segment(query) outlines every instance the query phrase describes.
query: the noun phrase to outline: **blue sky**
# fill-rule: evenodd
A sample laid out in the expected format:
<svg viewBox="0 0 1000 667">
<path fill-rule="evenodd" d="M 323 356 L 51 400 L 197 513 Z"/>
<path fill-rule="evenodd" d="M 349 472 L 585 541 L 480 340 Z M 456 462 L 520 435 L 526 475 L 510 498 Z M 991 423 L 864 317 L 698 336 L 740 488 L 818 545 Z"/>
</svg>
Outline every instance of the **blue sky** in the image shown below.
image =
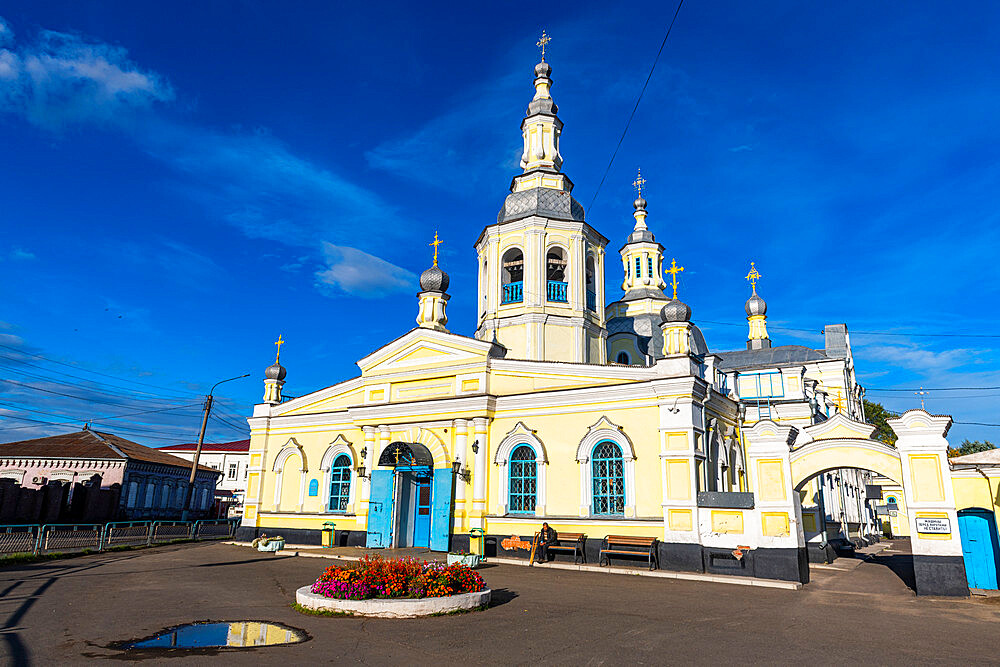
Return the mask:
<svg viewBox="0 0 1000 667">
<path fill-rule="evenodd" d="M 597 201 L 593 196 L 671 17 L 674 4 L 547 3 L 522 13 L 507 3 L 450 5 L 227 2 L 135 3 L 11 2 L 0 9 L 0 257 L 5 268 L 0 295 L 0 441 L 70 429 L 41 424 L 143 412 L 99 425 L 153 445 L 196 437 L 200 396 L 217 380 L 249 372 L 253 377 L 221 386 L 220 419 L 210 422 L 209 441 L 239 438 L 281 333 L 288 394 L 299 395 L 356 375 L 355 361 L 414 326 L 416 278 L 429 264 L 432 232 L 443 237 L 441 265 L 451 274 L 450 327 L 468 335 L 475 327 L 475 238 L 495 217 L 518 163 L 521 118 L 530 97 L 540 29 L 552 35 L 549 55 L 562 121 L 564 166 L 591 223 L 610 239 L 614 253 L 631 227 L 632 180 L 638 166 L 648 181 L 649 223 L 670 256 L 685 266 L 681 291 L 714 351 L 744 347 L 748 264 L 757 261 L 773 342 L 821 347 L 824 323 L 849 323 L 860 381 L 891 410 L 919 405 L 909 387 L 1000 386 L 1000 337 L 998 322 L 997 206 L 1000 7 L 992 3 L 836 3 L 687 3 Z M 999 390 L 929 393 L 926 407 L 962 422 L 1000 423 Z M 957 423 L 951 438 L 1000 439 L 1000 429 Z M 619 265 L 612 260 L 606 277 L 609 295 L 619 294 Z"/>
</svg>

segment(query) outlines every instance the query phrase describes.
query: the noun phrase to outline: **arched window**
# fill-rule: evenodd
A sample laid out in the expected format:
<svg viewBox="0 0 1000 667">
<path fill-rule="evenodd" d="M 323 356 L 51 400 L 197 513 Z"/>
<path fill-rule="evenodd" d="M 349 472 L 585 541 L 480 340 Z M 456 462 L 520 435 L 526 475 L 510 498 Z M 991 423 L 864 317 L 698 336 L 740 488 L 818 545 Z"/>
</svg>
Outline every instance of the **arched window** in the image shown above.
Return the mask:
<svg viewBox="0 0 1000 667">
<path fill-rule="evenodd" d="M 622 350 L 617 356 L 616 362 L 619 364 L 628 365 L 630 364 L 630 359 L 628 353 Z"/>
<path fill-rule="evenodd" d="M 330 511 L 339 512 L 345 511 L 349 502 L 351 479 L 351 460 L 347 455 L 341 454 L 335 460 L 330 470 L 330 480 L 331 478 L 329 509 Z"/>
<path fill-rule="evenodd" d="M 615 443 L 608 440 L 598 442 L 594 449 L 592 457 L 593 513 L 606 515 L 623 514 L 625 502 L 624 487 L 623 457 L 621 448 Z"/>
<path fill-rule="evenodd" d="M 585 276 L 586 306 L 588 310 L 596 311 L 596 294 L 597 290 L 595 261 L 593 255 L 588 255 L 585 266 Z"/>
<path fill-rule="evenodd" d="M 527 445 L 519 445 L 510 456 L 509 469 L 509 513 L 534 513 L 536 505 L 537 472 L 536 467 L 536 455 L 533 449 Z"/>
<path fill-rule="evenodd" d="M 549 249 L 546 255 L 547 301 L 566 303 L 568 301 L 566 276 L 568 262 L 565 251 L 557 246 Z"/>
<path fill-rule="evenodd" d="M 505 252 L 502 259 L 501 268 L 502 289 L 501 304 L 523 302 L 523 285 L 524 269 L 523 252 L 517 248 L 512 248 Z"/>
</svg>

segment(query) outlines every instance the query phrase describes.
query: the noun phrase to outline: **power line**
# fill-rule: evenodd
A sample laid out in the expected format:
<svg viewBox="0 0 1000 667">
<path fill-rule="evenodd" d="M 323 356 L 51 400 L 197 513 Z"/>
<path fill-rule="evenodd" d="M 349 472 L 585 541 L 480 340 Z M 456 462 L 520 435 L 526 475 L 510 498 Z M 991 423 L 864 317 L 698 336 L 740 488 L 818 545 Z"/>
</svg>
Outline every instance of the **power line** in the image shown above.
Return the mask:
<svg viewBox="0 0 1000 667">
<path fill-rule="evenodd" d="M 956 421 L 952 423 L 958 424 L 969 425 L 975 425 L 993 427 L 1000 427 L 1000 424 L 994 423 L 971 422 L 961 421 Z"/>
<path fill-rule="evenodd" d="M 14 371 L 17 366 L 27 366 L 39 369 L 46 372 L 79 380 L 100 386 L 106 386 L 124 390 L 133 394 L 137 393 L 160 398 L 169 398 L 173 400 L 177 398 L 154 393 L 104 382 L 100 382 L 93 379 L 80 376 L 48 368 L 44 366 L 19 359 L 7 354 L 0 354 L 0 359 L 8 361 L 7 368 Z M 13 362 L 16 366 L 10 366 L 9 362 Z M 23 373 L 26 371 L 18 371 Z"/>
<path fill-rule="evenodd" d="M 924 387 L 902 388 L 889 388 L 867 387 L 865 391 L 892 392 L 904 392 L 927 391 L 954 391 L 987 390 L 1000 390 L 1000 386 L 981 386 L 979 387 L 942 387 L 934 388 Z"/>
<path fill-rule="evenodd" d="M 914 333 L 879 331 L 873 331 L 857 330 L 848 332 L 850 333 L 860 335 L 895 336 L 906 337 L 931 337 L 954 338 L 1000 338 L 1000 334 L 951 333 Z M 768 324 L 768 329 L 810 333 L 818 335 L 822 335 L 825 332 L 822 330 L 776 326 Z M 745 323 L 714 321 L 708 320 L 699 320 L 700 323 L 721 325 L 726 326 L 736 326 L 745 327 Z"/>
<path fill-rule="evenodd" d="M 633 110 L 630 114 L 621 136 L 618 141 L 607 167 L 588 207 L 588 209 L 592 208 L 609 172 L 622 143 L 628 131 L 635 114 L 651 78 L 665 46 L 683 3 L 684 0 L 679 0 L 677 7 L 648 74 L 635 103 Z"/>
<path fill-rule="evenodd" d="M 134 402 L 160 404 L 171 401 L 182 400 L 190 400 L 190 396 L 183 399 L 179 397 L 156 397 L 152 398 L 103 389 L 102 385 L 91 380 L 83 380 L 89 384 L 73 383 L 64 381 L 44 375 L 10 367 L 4 367 L 6 371 L 22 376 L 44 381 L 47 383 L 103 395 L 111 398 L 124 399 Z"/>
<path fill-rule="evenodd" d="M 83 397 L 34 386 L 34 385 L 0 377 L 0 382 L 16 385 L 28 389 L 45 393 L 62 396 L 79 400 L 84 401 L 109 405 L 114 405 L 122 407 L 131 407 L 130 405 L 117 401 L 108 401 L 93 397 Z M 142 399 L 134 399 L 138 401 Z"/>
<path fill-rule="evenodd" d="M 193 392 L 172 389 L 151 384 L 119 377 L 80 367 L 74 365 L 48 358 L 42 355 L 27 352 L 16 347 L 0 344 L 0 348 L 6 349 L 34 358 L 39 359 L 53 363 L 96 375 L 143 386 L 160 389 L 161 390 L 179 394 L 198 395 Z"/>
</svg>

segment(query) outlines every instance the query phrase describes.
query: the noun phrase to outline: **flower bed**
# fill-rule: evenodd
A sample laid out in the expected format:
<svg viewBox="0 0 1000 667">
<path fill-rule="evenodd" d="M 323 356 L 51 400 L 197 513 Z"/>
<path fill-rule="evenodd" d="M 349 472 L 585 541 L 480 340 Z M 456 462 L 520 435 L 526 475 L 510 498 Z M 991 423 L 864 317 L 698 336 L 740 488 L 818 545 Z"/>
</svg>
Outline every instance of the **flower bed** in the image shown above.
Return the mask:
<svg viewBox="0 0 1000 667">
<path fill-rule="evenodd" d="M 357 568 L 329 567 L 310 588 L 310 592 L 328 598 L 344 600 L 388 599 L 397 598 L 419 599 L 450 596 L 486 591 L 486 584 L 479 574 L 462 564 L 445 565 L 439 562 L 425 562 L 410 558 L 385 560 L 380 556 L 364 556 Z"/>
</svg>

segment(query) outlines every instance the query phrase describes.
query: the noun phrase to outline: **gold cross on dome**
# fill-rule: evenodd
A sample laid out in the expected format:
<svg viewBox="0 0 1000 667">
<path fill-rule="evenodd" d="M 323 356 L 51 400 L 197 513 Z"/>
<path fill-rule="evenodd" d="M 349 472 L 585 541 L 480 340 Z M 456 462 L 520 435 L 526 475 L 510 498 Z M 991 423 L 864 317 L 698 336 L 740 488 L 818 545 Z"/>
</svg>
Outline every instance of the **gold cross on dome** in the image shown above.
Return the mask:
<svg viewBox="0 0 1000 667">
<path fill-rule="evenodd" d="M 914 394 L 920 397 L 921 405 L 921 410 L 925 409 L 924 396 L 928 395 L 929 392 L 923 390 L 923 387 L 920 387 L 920 391 L 914 392 Z"/>
<path fill-rule="evenodd" d="M 677 267 L 675 259 L 672 259 L 671 267 L 664 272 L 672 275 L 671 284 L 673 288 L 673 299 L 677 299 L 677 289 L 678 285 L 677 278 L 677 274 L 684 271 L 684 267 Z"/>
<path fill-rule="evenodd" d="M 761 274 L 756 270 L 754 262 L 751 262 L 751 269 L 745 278 L 752 284 L 752 292 L 754 295 L 756 294 L 755 287 L 757 281 L 761 278 Z"/>
<path fill-rule="evenodd" d="M 279 339 L 274 343 L 277 347 L 277 351 L 275 363 L 278 364 L 280 360 L 280 351 L 281 345 L 287 342 L 283 340 L 281 335 L 279 333 Z"/>
<path fill-rule="evenodd" d="M 546 33 L 543 28 L 542 37 L 536 42 L 536 46 L 540 47 L 541 51 L 541 59 L 543 63 L 545 60 L 545 52 L 547 44 L 550 43 L 551 39 Z"/>
<path fill-rule="evenodd" d="M 438 262 L 438 246 L 444 242 L 439 240 L 437 231 L 435 230 L 434 241 L 428 245 L 434 247 L 434 253 L 433 266 L 437 268 Z"/>
<path fill-rule="evenodd" d="M 639 196 L 641 197 L 643 188 L 647 181 L 642 177 L 641 173 L 641 169 L 637 169 L 637 177 L 633 184 L 636 189 Z"/>
</svg>

